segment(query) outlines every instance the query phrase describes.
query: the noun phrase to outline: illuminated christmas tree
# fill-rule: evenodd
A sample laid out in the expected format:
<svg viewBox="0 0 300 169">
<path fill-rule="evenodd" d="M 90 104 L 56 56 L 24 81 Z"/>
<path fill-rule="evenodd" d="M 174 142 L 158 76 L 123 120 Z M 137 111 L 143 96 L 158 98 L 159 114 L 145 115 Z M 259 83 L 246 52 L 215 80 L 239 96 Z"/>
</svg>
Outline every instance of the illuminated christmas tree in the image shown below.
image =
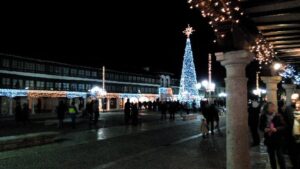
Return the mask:
<svg viewBox="0 0 300 169">
<path fill-rule="evenodd" d="M 185 33 L 187 37 L 185 50 L 183 64 L 181 77 L 180 84 L 179 96 L 178 97 L 179 101 L 184 102 L 191 102 L 195 100 L 199 100 L 199 95 L 198 90 L 196 87 L 197 81 L 195 67 L 193 59 L 193 55 L 191 47 L 190 36 L 194 31 L 192 28 L 193 27 L 188 26 L 185 30 L 184 33 Z"/>
</svg>

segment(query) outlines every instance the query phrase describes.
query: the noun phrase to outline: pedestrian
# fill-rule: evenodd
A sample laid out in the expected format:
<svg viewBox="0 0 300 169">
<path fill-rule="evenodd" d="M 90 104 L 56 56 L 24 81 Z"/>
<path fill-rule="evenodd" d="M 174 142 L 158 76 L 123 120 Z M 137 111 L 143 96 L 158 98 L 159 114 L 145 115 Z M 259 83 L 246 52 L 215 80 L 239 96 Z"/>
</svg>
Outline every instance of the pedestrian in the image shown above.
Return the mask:
<svg viewBox="0 0 300 169">
<path fill-rule="evenodd" d="M 124 114 L 125 124 L 128 125 L 130 121 L 130 116 L 131 108 L 130 101 L 128 98 L 127 101 L 125 104 L 124 110 Z"/>
<path fill-rule="evenodd" d="M 211 104 L 208 108 L 207 117 L 207 125 L 210 131 L 211 131 L 211 135 L 214 135 L 214 126 L 215 116 L 216 116 L 215 114 L 217 111 L 214 105 L 215 104 Z"/>
<path fill-rule="evenodd" d="M 29 108 L 27 103 L 25 103 L 23 104 L 22 113 L 22 119 L 23 125 L 26 125 L 29 121 Z"/>
<path fill-rule="evenodd" d="M 87 105 L 86 110 L 88 114 L 89 120 L 89 129 L 91 129 L 93 124 L 94 124 L 94 115 L 93 108 L 94 100 L 90 100 L 89 104 L 88 102 Z"/>
<path fill-rule="evenodd" d="M 22 120 L 22 108 L 20 102 L 17 102 L 15 110 L 15 120 L 18 127 L 19 124 Z"/>
<path fill-rule="evenodd" d="M 75 105 L 75 104 L 74 100 L 71 104 L 71 105 L 68 109 L 68 113 L 70 114 L 71 120 L 71 124 L 73 129 L 77 128 L 76 127 L 76 115 L 78 112 L 78 111 Z"/>
<path fill-rule="evenodd" d="M 207 121 L 204 117 L 202 120 L 202 122 L 200 126 L 200 133 L 202 134 L 203 138 L 207 138 L 206 137 L 208 134 Z"/>
<path fill-rule="evenodd" d="M 58 120 L 58 127 L 59 129 L 63 128 L 64 124 L 63 126 L 63 122 L 65 117 L 66 107 L 63 101 L 61 100 L 59 103 L 59 104 L 56 109 L 57 116 Z"/>
<path fill-rule="evenodd" d="M 161 111 L 161 120 L 166 120 L 167 116 L 166 114 L 167 112 L 167 106 L 166 102 L 162 102 L 161 105 L 160 109 Z"/>
<path fill-rule="evenodd" d="M 132 109 L 132 125 L 138 125 L 138 115 L 139 113 L 138 106 L 135 102 L 135 104 L 133 104 Z"/>
<path fill-rule="evenodd" d="M 280 167 L 280 169 L 286 169 L 285 158 L 284 160 L 283 152 L 284 134 L 286 125 L 282 116 L 278 113 L 274 104 L 270 102 L 269 102 L 264 106 L 263 111 L 263 113 L 260 118 L 260 122 L 259 127 L 262 132 L 264 132 L 264 137 L 265 139 L 264 144 L 266 145 L 268 154 L 269 156 L 271 167 L 272 169 L 276 169 L 277 167 L 277 160 Z M 277 155 L 277 159 L 276 161 L 276 157 Z"/>
<path fill-rule="evenodd" d="M 94 120 L 94 124 L 95 128 L 98 128 L 98 122 L 100 114 L 99 109 L 99 102 L 96 98 L 96 100 L 94 100 L 93 104 L 93 108 Z"/>
<path fill-rule="evenodd" d="M 286 142 L 289 157 L 294 169 L 300 169 L 300 127 L 299 125 L 298 127 L 298 133 L 299 131 L 298 139 L 296 134 L 297 130 L 297 123 L 298 125 L 300 124 L 300 103 L 299 101 L 295 104 L 293 104 L 287 107 L 284 112 L 283 116 L 287 125 L 286 128 Z"/>
<path fill-rule="evenodd" d="M 252 147 L 257 146 L 260 144 L 260 139 L 258 131 L 259 119 L 260 110 L 260 106 L 258 102 L 254 100 L 250 105 L 249 103 L 248 111 L 249 115 L 248 116 L 248 123 L 250 130 L 252 138 L 253 141 L 251 145 Z"/>
</svg>

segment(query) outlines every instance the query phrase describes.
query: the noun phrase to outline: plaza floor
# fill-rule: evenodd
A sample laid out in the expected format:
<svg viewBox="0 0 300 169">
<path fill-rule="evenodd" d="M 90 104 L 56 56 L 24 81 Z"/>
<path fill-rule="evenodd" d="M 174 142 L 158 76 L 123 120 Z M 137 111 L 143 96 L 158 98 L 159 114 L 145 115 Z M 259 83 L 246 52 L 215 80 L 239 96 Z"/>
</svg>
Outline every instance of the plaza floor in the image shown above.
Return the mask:
<svg viewBox="0 0 300 169">
<path fill-rule="evenodd" d="M 221 169 L 225 168 L 226 159 L 225 152 L 225 135 L 221 133 L 210 137 L 204 140 L 199 133 L 200 117 L 196 120 L 190 121 L 182 121 L 178 116 L 176 121 L 160 121 L 158 120 L 146 122 L 138 126 L 126 126 L 120 125 L 103 128 L 96 130 L 80 130 L 75 132 L 65 133 L 61 135 L 58 142 L 49 145 L 39 146 L 4 152 L 0 152 L 0 169 L 97 169 Z M 252 159 L 252 168 L 259 169 L 266 169 L 266 155 L 258 148 L 251 150 Z M 224 121 L 221 126 L 225 127 Z"/>
</svg>

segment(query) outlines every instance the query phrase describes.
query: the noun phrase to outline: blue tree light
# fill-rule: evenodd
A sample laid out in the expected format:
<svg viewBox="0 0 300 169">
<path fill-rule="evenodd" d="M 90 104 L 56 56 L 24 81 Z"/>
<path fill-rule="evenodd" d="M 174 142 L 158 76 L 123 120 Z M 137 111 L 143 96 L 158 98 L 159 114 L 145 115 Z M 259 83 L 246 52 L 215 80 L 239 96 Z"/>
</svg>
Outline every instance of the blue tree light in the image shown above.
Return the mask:
<svg viewBox="0 0 300 169">
<path fill-rule="evenodd" d="M 278 74 L 281 76 L 286 79 L 291 78 L 292 78 L 296 75 L 296 71 L 293 66 L 289 65 L 287 65 L 284 71 Z"/>
<path fill-rule="evenodd" d="M 195 68 L 191 46 L 190 38 L 189 37 L 191 33 L 192 35 L 193 30 L 189 25 L 184 32 L 187 36 L 185 51 L 182 70 L 181 76 L 179 93 L 178 97 L 179 101 L 184 102 L 191 102 L 199 99 L 199 95 L 198 91 L 196 87 L 197 81 Z"/>
</svg>

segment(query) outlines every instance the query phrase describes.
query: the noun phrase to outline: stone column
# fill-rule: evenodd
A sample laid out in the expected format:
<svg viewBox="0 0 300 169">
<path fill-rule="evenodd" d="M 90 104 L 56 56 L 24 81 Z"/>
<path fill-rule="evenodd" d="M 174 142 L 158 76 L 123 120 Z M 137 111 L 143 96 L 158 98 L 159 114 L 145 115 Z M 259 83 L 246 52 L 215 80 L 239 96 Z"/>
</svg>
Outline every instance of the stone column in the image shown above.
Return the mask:
<svg viewBox="0 0 300 169">
<path fill-rule="evenodd" d="M 248 138 L 248 123 L 247 100 L 247 80 L 245 71 L 246 65 L 250 63 L 253 59 L 252 54 L 244 50 L 240 50 L 238 51 L 234 51 L 228 52 L 224 54 L 220 53 L 216 53 L 217 59 L 226 69 L 226 73 L 227 75 L 225 80 L 226 84 L 226 89 L 227 97 L 226 104 L 227 108 L 226 125 L 226 147 L 227 167 L 225 168 L 232 169 L 250 169 L 249 139 Z"/>
<path fill-rule="evenodd" d="M 110 98 L 107 98 L 106 107 L 106 111 L 110 111 Z"/>
<path fill-rule="evenodd" d="M 9 97 L 9 115 L 13 115 L 13 98 L 11 97 Z"/>
<path fill-rule="evenodd" d="M 116 109 L 119 110 L 120 108 L 120 98 L 116 98 Z"/>
<path fill-rule="evenodd" d="M 276 111 L 278 107 L 277 90 L 278 89 L 277 86 L 279 82 L 280 82 L 282 78 L 279 76 L 264 76 L 260 78 L 262 79 L 262 81 L 266 84 L 267 90 L 267 101 L 270 102 L 274 103 L 276 107 Z"/>
<path fill-rule="evenodd" d="M 293 93 L 296 88 L 296 85 L 294 84 L 282 84 L 282 87 L 285 89 L 286 93 L 286 104 L 287 106 L 291 105 L 292 102 L 291 97 Z"/>
</svg>

